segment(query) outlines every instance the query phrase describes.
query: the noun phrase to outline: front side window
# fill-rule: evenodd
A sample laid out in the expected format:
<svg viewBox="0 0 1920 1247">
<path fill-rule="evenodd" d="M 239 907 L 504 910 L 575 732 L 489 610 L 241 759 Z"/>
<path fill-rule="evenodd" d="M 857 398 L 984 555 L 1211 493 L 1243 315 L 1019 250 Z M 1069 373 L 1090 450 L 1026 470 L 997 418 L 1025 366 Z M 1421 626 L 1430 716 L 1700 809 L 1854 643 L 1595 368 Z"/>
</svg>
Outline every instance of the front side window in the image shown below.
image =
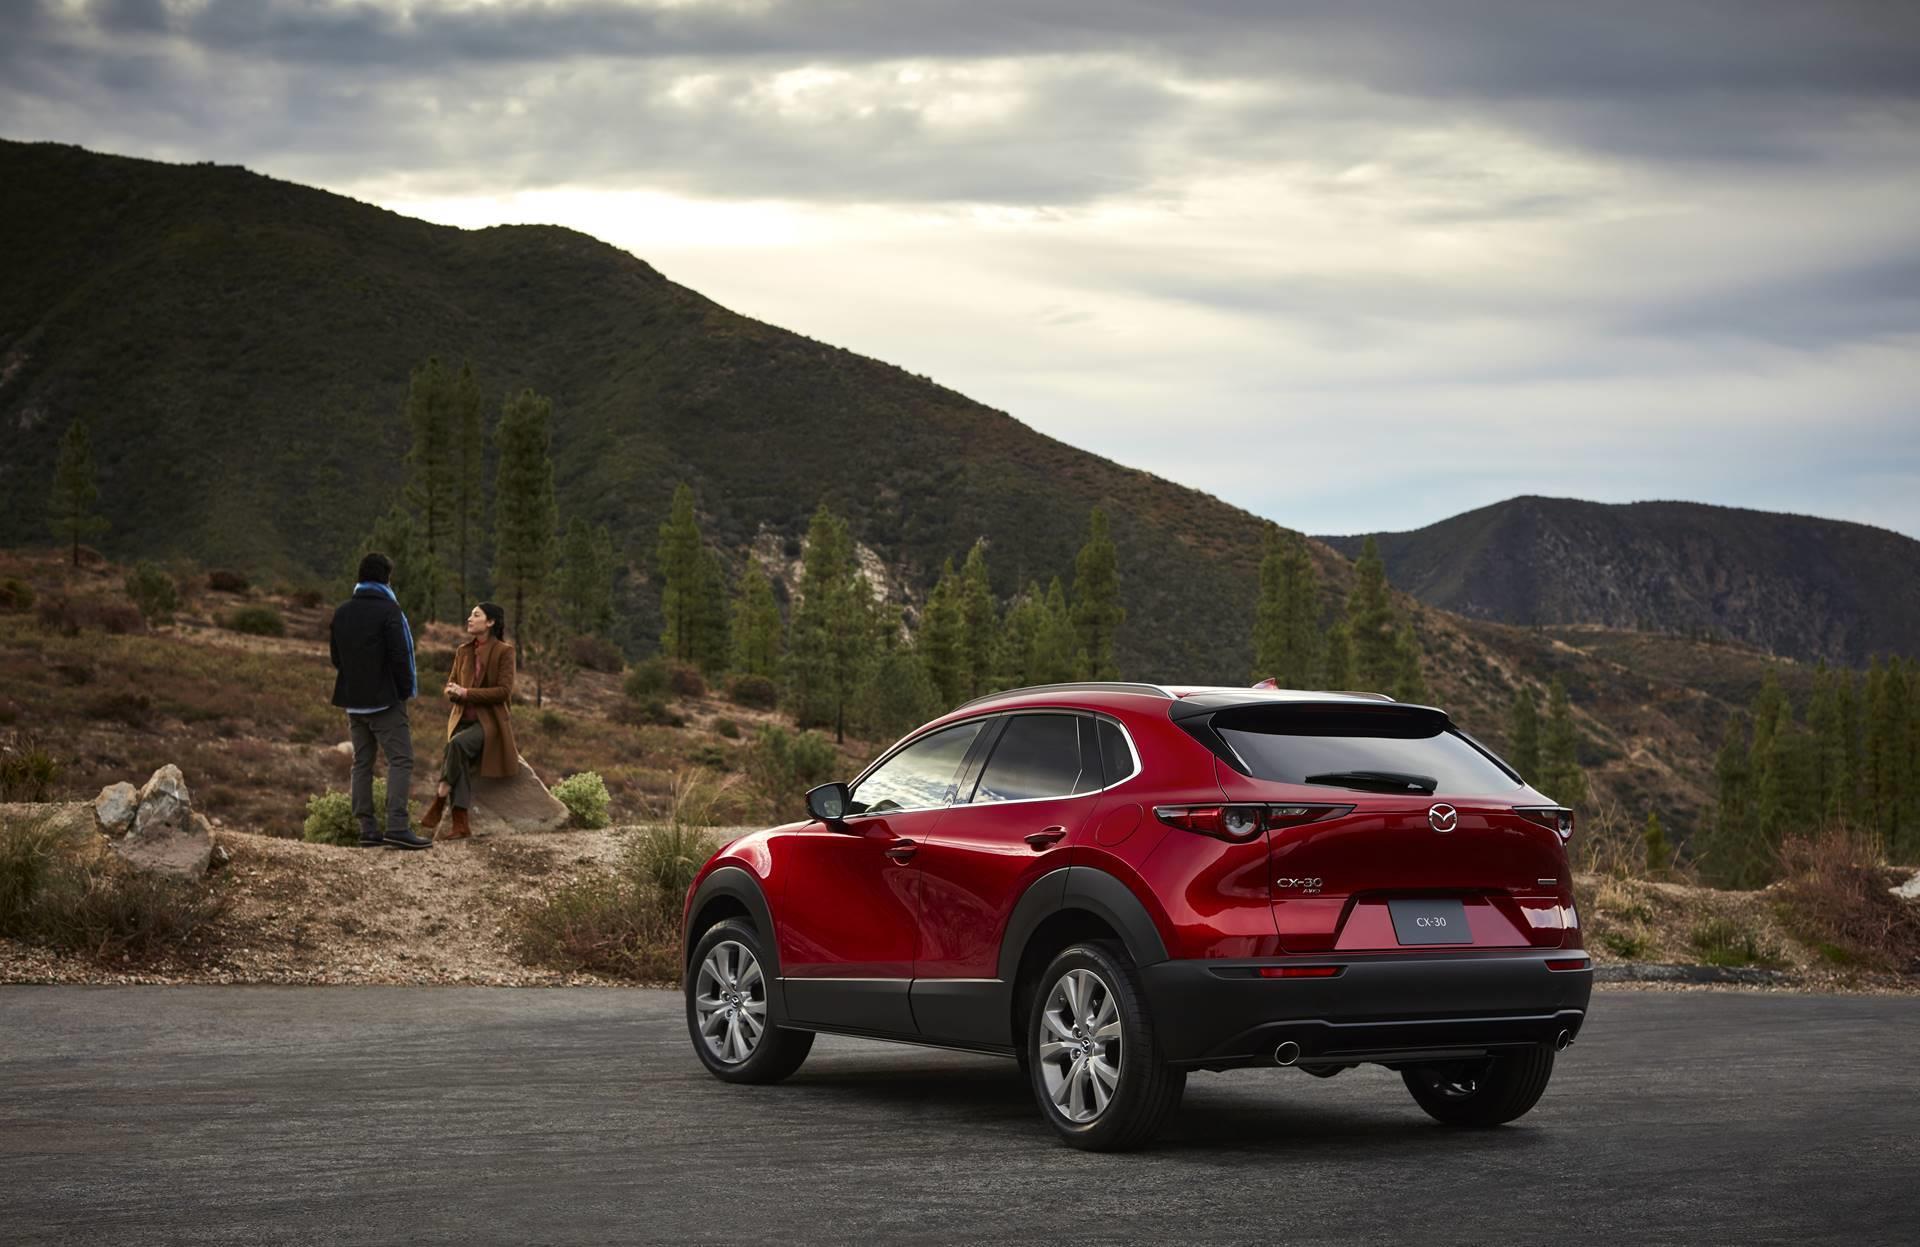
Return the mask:
<svg viewBox="0 0 1920 1247">
<path fill-rule="evenodd" d="M 938 731 L 920 739 L 897 752 L 857 784 L 852 794 L 849 814 L 880 813 L 936 808 L 949 804 L 959 767 L 982 726 L 982 721 L 972 721 Z"/>
<path fill-rule="evenodd" d="M 1062 714 L 1024 714 L 1012 716 L 995 746 L 972 799 L 977 804 L 1071 796 L 1103 787 L 1092 721 L 1081 716 Z"/>
</svg>

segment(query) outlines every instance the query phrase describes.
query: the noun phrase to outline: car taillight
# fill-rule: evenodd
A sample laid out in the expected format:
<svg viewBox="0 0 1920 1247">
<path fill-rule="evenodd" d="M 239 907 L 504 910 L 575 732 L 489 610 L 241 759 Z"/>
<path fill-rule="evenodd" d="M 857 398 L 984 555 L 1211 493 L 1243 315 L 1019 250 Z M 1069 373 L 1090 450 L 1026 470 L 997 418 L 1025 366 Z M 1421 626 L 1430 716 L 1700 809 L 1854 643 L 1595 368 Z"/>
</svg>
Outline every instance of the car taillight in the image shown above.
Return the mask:
<svg viewBox="0 0 1920 1247">
<path fill-rule="evenodd" d="M 1546 961 L 1547 968 L 1552 971 L 1575 971 L 1588 969 L 1589 959 L 1583 956 L 1575 958 L 1551 959 Z"/>
<path fill-rule="evenodd" d="M 1320 966 L 1267 966 L 1259 968 L 1259 976 L 1265 978 L 1322 978 L 1338 976 L 1343 967 L 1336 965 L 1322 965 Z"/>
<path fill-rule="evenodd" d="M 1515 808 L 1515 813 L 1555 832 L 1563 843 L 1570 841 L 1575 824 L 1573 811 L 1563 806 Z"/>
<path fill-rule="evenodd" d="M 1263 831 L 1313 822 L 1350 811 L 1352 805 L 1272 805 L 1223 804 L 1219 805 L 1161 806 L 1155 808 L 1155 816 L 1168 825 L 1232 842 L 1250 841 Z"/>
</svg>

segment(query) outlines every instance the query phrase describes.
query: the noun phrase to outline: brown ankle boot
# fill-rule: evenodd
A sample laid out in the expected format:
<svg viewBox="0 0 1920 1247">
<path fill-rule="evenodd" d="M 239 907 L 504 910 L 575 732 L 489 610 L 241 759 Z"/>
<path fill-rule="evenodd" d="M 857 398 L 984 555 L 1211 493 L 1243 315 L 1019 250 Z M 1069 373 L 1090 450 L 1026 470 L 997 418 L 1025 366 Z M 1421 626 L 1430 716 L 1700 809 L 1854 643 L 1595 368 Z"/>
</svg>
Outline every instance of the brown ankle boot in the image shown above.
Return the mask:
<svg viewBox="0 0 1920 1247">
<path fill-rule="evenodd" d="M 427 830 L 432 830 L 438 827 L 441 821 L 446 799 L 437 795 L 421 820 L 421 826 Z"/>
<path fill-rule="evenodd" d="M 453 807 L 449 826 L 435 837 L 436 840 L 453 840 L 471 837 L 471 832 L 467 809 Z"/>
</svg>

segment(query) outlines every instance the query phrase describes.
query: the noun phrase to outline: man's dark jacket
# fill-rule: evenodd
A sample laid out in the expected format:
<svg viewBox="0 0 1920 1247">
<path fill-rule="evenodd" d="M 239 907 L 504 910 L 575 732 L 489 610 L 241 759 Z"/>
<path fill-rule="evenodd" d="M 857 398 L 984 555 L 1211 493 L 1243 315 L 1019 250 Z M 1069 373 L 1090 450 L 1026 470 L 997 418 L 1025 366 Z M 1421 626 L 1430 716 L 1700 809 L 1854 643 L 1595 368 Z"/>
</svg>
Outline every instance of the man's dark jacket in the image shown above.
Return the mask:
<svg viewBox="0 0 1920 1247">
<path fill-rule="evenodd" d="M 335 610 L 330 627 L 330 653 L 337 675 L 331 704 L 341 708 L 372 709 L 393 706 L 416 695 L 404 620 L 400 607 L 379 589 L 364 588 Z"/>
</svg>

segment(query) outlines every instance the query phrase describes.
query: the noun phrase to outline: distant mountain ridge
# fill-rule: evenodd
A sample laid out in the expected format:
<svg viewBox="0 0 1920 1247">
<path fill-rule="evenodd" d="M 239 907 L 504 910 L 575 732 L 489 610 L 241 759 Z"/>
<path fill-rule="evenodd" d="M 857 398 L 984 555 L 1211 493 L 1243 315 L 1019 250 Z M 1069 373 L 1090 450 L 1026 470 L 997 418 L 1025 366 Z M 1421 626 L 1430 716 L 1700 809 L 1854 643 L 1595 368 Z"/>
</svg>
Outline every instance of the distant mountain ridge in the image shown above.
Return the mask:
<svg viewBox="0 0 1920 1247">
<path fill-rule="evenodd" d="M 1458 614 L 1521 625 L 1601 625 L 1617 628 L 1733 638 L 1790 658 L 1860 666 L 1876 655 L 1920 656 L 1920 542 L 1887 530 L 1850 522 L 1685 502 L 1613 504 L 1524 496 L 1455 516 L 1415 531 L 1375 534 L 1392 584 L 1429 604 Z M 1366 535 L 1318 538 L 1350 557 L 1358 553 Z"/>
</svg>

